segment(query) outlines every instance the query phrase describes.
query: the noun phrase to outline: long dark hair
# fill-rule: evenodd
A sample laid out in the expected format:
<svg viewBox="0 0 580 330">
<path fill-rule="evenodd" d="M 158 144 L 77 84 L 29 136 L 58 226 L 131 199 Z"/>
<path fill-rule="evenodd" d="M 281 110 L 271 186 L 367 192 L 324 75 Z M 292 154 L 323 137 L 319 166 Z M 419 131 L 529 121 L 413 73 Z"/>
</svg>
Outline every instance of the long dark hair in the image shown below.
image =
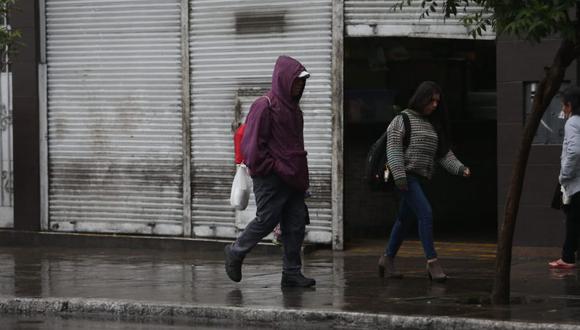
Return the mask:
<svg viewBox="0 0 580 330">
<path fill-rule="evenodd" d="M 450 148 L 450 143 L 451 137 L 447 112 L 441 87 L 433 81 L 424 81 L 419 85 L 410 99 L 408 105 L 409 108 L 419 113 L 423 113 L 424 109 L 432 100 L 433 94 L 437 94 L 441 97 L 437 108 L 429 115 L 428 119 L 434 127 L 438 137 L 438 147 L 436 155 L 438 157 L 442 157 L 446 155 Z"/>
</svg>

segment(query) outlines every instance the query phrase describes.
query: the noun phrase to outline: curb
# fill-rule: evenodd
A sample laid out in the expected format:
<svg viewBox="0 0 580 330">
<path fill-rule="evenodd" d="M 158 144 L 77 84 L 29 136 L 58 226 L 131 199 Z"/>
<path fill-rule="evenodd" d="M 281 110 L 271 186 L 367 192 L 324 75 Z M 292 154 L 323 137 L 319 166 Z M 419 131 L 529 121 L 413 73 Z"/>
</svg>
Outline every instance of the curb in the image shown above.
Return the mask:
<svg viewBox="0 0 580 330">
<path fill-rule="evenodd" d="M 299 323 L 311 325 L 323 324 L 327 327 L 337 326 L 353 328 L 392 329 L 455 329 L 478 330 L 482 329 L 505 330 L 517 330 L 562 329 L 567 330 L 580 329 L 580 325 L 517 322 L 440 316 L 412 316 L 334 311 L 236 307 L 148 302 L 142 302 L 126 300 L 89 299 L 79 298 L 14 298 L 0 297 L 0 314 L 29 314 L 86 318 L 100 317 L 104 319 L 135 320 L 144 321 L 156 319 L 156 323 L 165 319 L 168 323 L 174 320 L 183 320 L 205 322 L 218 322 L 238 325 L 243 324 L 276 324 L 282 327 L 290 325 L 295 329 Z"/>
<path fill-rule="evenodd" d="M 178 237 L 150 236 L 141 235 L 115 234 L 76 233 L 54 232 L 44 232 L 22 231 L 7 229 L 0 229 L 0 246 L 46 246 L 80 248 L 131 248 L 150 249 L 170 251 L 191 251 L 198 250 L 211 251 L 223 253 L 223 249 L 225 245 L 231 243 L 233 239 L 213 239 Z M 282 248 L 267 241 L 262 241 L 252 251 L 253 255 L 279 255 Z M 306 255 L 321 249 L 329 249 L 329 247 L 315 244 L 304 244 L 303 251 Z"/>
</svg>

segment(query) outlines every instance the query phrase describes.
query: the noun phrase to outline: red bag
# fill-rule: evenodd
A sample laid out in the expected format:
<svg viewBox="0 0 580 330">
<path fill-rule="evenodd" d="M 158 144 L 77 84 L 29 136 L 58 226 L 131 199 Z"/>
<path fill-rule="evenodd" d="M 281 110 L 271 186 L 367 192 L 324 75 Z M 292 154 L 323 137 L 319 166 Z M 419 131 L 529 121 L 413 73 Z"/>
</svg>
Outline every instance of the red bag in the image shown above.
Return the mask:
<svg viewBox="0 0 580 330">
<path fill-rule="evenodd" d="M 241 144 L 246 124 L 241 124 L 236 130 L 234 134 L 234 144 L 235 160 L 235 164 L 240 164 L 244 162 L 244 158 L 241 149 Z"/>
</svg>

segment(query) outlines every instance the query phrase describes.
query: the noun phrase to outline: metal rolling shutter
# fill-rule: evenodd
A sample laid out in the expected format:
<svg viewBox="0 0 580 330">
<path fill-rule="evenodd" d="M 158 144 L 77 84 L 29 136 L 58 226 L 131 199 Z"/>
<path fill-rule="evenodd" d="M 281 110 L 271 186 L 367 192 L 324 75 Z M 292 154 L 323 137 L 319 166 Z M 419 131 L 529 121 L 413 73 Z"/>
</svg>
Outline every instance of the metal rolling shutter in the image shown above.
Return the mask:
<svg viewBox="0 0 580 330">
<path fill-rule="evenodd" d="M 234 106 L 237 93 L 241 90 L 256 88 L 269 88 L 274 64 L 277 57 L 282 54 L 293 56 L 302 62 L 311 73 L 301 104 L 304 113 L 305 127 L 305 140 L 311 176 L 311 189 L 314 197 L 308 201 L 312 223 L 307 229 L 306 241 L 312 242 L 331 243 L 331 157 L 332 153 L 331 106 L 331 60 L 332 42 L 331 38 L 332 0 L 271 1 L 266 3 L 259 0 L 191 0 L 190 47 L 192 90 L 191 128 L 192 132 L 192 180 L 193 184 L 192 225 L 195 237 L 236 237 L 235 212 L 229 206 L 229 193 L 234 172 L 233 155 L 233 134 L 230 126 L 234 118 Z"/>
<path fill-rule="evenodd" d="M 471 39 L 467 34 L 468 31 L 458 19 L 464 14 L 463 9 L 458 8 L 457 18 L 452 17 L 444 21 L 442 13 L 432 13 L 429 17 L 419 20 L 420 15 L 424 10 L 421 6 L 421 0 L 413 0 L 410 5 L 405 5 L 402 10 L 393 8 L 401 0 L 345 0 L 345 26 L 346 36 L 354 37 L 361 36 L 400 36 L 413 37 L 436 38 Z M 486 39 L 494 39 L 495 35 L 487 31 L 481 38 Z M 466 8 L 467 13 L 478 11 L 480 7 L 470 6 Z"/>
<path fill-rule="evenodd" d="M 181 0 L 46 0 L 48 99 L 49 207 L 49 229 L 56 231 L 135 233 L 161 235 L 183 235 L 182 99 L 181 34 Z"/>
<path fill-rule="evenodd" d="M 13 175 L 13 129 L 12 120 L 13 106 L 12 101 L 13 95 L 12 90 L 12 73 L 7 70 L 0 73 L 0 176 L 1 183 L 0 192 L 0 228 L 13 228 L 14 224 L 14 198 Z"/>
</svg>

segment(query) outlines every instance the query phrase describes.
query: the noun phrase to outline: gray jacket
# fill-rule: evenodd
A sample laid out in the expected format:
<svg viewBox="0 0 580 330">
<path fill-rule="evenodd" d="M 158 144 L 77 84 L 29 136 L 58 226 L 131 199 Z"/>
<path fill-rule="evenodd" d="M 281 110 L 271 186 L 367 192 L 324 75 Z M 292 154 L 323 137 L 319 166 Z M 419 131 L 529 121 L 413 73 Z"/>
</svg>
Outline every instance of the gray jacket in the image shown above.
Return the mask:
<svg viewBox="0 0 580 330">
<path fill-rule="evenodd" d="M 580 191 L 580 116 L 576 115 L 572 115 L 567 121 L 565 125 L 565 134 L 562 148 L 561 161 L 561 168 L 559 176 L 559 181 L 565 191 L 566 195 L 570 197 Z"/>
</svg>

